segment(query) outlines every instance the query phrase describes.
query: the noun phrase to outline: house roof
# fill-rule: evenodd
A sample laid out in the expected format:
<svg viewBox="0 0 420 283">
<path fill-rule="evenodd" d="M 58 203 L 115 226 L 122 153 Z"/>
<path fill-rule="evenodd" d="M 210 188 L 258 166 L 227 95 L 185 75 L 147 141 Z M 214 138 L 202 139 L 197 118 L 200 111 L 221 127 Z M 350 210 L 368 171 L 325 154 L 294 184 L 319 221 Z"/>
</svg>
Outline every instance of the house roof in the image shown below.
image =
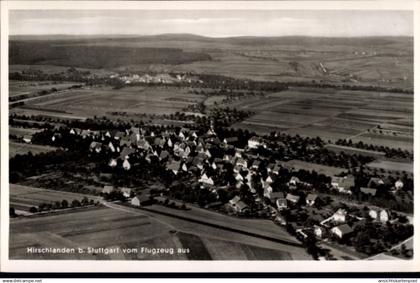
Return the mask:
<svg viewBox="0 0 420 283">
<path fill-rule="evenodd" d="M 225 143 L 231 143 L 239 141 L 238 140 L 238 138 L 236 137 L 230 137 L 223 139 L 227 142 Z"/>
<path fill-rule="evenodd" d="M 104 193 L 111 193 L 114 189 L 114 187 L 109 185 L 105 185 L 102 191 Z"/>
<path fill-rule="evenodd" d="M 167 164 L 166 168 L 169 170 L 173 170 L 175 171 L 179 170 L 180 166 L 180 161 L 174 161 L 173 159 L 173 161 L 168 164 Z"/>
<path fill-rule="evenodd" d="M 99 148 L 100 148 L 102 147 L 102 143 L 93 141 L 90 145 L 90 148 L 92 149 L 96 148 L 94 149 Z"/>
<path fill-rule="evenodd" d="M 315 201 L 318 197 L 318 195 L 314 194 L 309 194 L 306 196 L 306 200 L 309 201 Z"/>
<path fill-rule="evenodd" d="M 131 188 L 124 188 L 126 187 L 120 189 L 120 191 L 124 193 L 124 192 L 127 193 L 131 193 Z"/>
<path fill-rule="evenodd" d="M 239 201 L 236 203 L 236 207 L 240 210 L 242 210 L 248 207 L 243 201 Z"/>
<path fill-rule="evenodd" d="M 286 199 L 293 202 L 298 202 L 300 198 L 300 196 L 297 196 L 289 193 L 288 195 L 287 193 Z"/>
<path fill-rule="evenodd" d="M 272 200 L 281 199 L 279 198 L 284 198 L 284 193 L 280 192 L 272 192 L 270 195 L 270 199 Z"/>
<path fill-rule="evenodd" d="M 286 206 L 287 208 L 287 200 L 284 198 L 279 198 L 276 200 L 276 204 L 278 207 L 282 206 Z"/>
<path fill-rule="evenodd" d="M 159 156 L 160 159 L 163 159 L 169 157 L 169 153 L 165 150 L 161 152 Z"/>
<path fill-rule="evenodd" d="M 135 151 L 135 149 L 127 147 L 123 147 L 125 148 L 121 151 L 120 158 L 124 159 L 125 158 L 131 154 L 133 154 Z"/>
<path fill-rule="evenodd" d="M 353 175 L 347 175 L 349 176 L 341 177 L 333 176 L 331 182 L 332 183 L 338 183 L 339 188 L 340 187 L 349 188 L 355 185 L 355 179 Z"/>
<path fill-rule="evenodd" d="M 353 232 L 353 229 L 347 224 L 343 224 L 339 226 L 334 227 L 338 229 L 342 232 L 343 235 L 348 234 Z"/>
<path fill-rule="evenodd" d="M 362 193 L 374 196 L 376 195 L 377 189 L 362 187 L 361 186 L 360 190 Z"/>
<path fill-rule="evenodd" d="M 241 200 L 242 199 L 238 196 L 236 196 L 229 201 L 231 204 L 235 204 Z"/>
</svg>

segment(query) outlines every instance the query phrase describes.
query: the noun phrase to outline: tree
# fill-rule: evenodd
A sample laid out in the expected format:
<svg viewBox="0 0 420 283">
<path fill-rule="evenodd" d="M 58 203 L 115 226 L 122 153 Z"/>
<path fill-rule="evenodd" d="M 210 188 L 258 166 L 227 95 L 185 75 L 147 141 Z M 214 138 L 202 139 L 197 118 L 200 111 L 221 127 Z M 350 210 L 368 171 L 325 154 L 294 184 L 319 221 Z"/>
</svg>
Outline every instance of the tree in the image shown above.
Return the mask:
<svg viewBox="0 0 420 283">
<path fill-rule="evenodd" d="M 61 203 L 58 201 L 56 201 L 54 205 L 55 210 L 56 209 L 60 209 L 61 207 Z"/>
<path fill-rule="evenodd" d="M 81 205 L 80 201 L 76 199 L 74 199 L 71 204 L 72 207 L 80 207 Z"/>
<path fill-rule="evenodd" d="M 10 207 L 9 210 L 9 216 L 12 217 L 16 217 L 17 216 L 15 210 L 15 208 L 14 207 Z"/>
<path fill-rule="evenodd" d="M 29 212 L 32 213 L 37 213 L 38 211 L 39 210 L 35 207 L 33 206 L 29 208 Z"/>
<path fill-rule="evenodd" d="M 89 201 L 87 197 L 86 196 L 84 197 L 83 198 L 81 202 L 81 205 L 84 206 L 85 206 L 89 204 Z"/>
<path fill-rule="evenodd" d="M 67 200 L 62 200 L 61 205 L 62 208 L 67 208 L 68 206 L 69 205 Z"/>
</svg>

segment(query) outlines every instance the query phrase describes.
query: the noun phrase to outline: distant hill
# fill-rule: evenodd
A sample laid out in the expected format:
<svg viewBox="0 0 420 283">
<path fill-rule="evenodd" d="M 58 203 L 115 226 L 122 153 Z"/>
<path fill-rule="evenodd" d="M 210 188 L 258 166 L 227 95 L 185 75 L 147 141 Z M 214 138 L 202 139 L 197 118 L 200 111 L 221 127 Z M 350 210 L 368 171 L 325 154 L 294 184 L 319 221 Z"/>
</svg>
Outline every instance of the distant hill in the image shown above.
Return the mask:
<svg viewBox="0 0 420 283">
<path fill-rule="evenodd" d="M 158 48 L 148 47 L 142 48 L 119 46 L 101 46 L 81 45 L 86 40 L 74 39 L 72 38 L 68 40 L 11 40 L 9 46 L 9 60 L 10 64 L 16 64 L 31 65 L 35 64 L 42 65 L 47 65 L 68 66 L 90 68 L 112 68 L 136 64 L 182 64 L 206 60 L 211 60 L 211 56 L 205 53 L 191 52 L 185 52 L 181 49 L 177 48 Z M 93 41 L 89 37 L 88 42 Z"/>
<path fill-rule="evenodd" d="M 160 35 L 98 35 L 90 36 L 86 35 L 76 36 L 72 35 L 18 36 L 10 36 L 10 64 L 71 66 L 76 67 L 113 69 L 126 68 L 134 72 L 187 72 L 213 74 L 258 80 L 304 81 L 317 80 L 326 82 L 377 85 L 383 86 L 412 88 L 414 78 L 413 72 L 414 42 L 413 37 L 362 37 L 340 38 L 294 36 L 276 37 L 266 37 L 250 36 L 215 38 L 189 34 L 162 34 Z"/>
</svg>

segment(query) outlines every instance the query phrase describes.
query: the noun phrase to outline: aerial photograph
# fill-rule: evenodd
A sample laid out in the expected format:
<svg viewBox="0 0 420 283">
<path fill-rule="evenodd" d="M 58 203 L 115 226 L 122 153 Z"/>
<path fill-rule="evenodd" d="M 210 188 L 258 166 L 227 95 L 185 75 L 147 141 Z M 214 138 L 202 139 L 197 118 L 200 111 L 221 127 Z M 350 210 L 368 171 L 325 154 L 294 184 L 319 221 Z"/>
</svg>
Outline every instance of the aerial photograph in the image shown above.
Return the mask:
<svg viewBox="0 0 420 283">
<path fill-rule="evenodd" d="M 9 260 L 161 260 L 316 261 L 387 260 L 403 261 L 413 259 L 413 213 L 414 51 L 413 12 L 401 10 L 270 10 L 114 9 L 88 10 L 21 9 L 9 11 L 8 44 L 9 91 L 8 95 L 9 163 Z"/>
</svg>

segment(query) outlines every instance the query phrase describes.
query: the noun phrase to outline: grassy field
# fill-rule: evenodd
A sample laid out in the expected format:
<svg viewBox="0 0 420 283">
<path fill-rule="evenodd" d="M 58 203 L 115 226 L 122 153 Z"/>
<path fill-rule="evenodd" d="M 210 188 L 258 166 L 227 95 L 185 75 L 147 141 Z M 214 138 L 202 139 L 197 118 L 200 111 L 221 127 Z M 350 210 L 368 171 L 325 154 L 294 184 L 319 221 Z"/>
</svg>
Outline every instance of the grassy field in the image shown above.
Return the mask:
<svg viewBox="0 0 420 283">
<path fill-rule="evenodd" d="M 316 164 L 298 160 L 289 160 L 291 161 L 284 162 L 280 162 L 281 165 L 286 168 L 297 170 L 307 170 L 310 168 L 311 170 L 315 170 L 317 173 L 326 175 L 327 176 L 334 176 L 347 171 L 346 169 Z"/>
<path fill-rule="evenodd" d="M 13 184 L 10 184 L 9 190 L 10 194 L 10 206 L 14 207 L 18 210 L 28 211 L 29 208 L 33 206 L 37 206 L 42 203 L 53 204 L 57 201 L 67 200 L 69 204 L 75 199 L 81 201 L 86 195 L 68 192 L 50 190 L 31 187 Z M 96 197 L 88 196 L 89 199 L 100 200 Z"/>
<path fill-rule="evenodd" d="M 370 168 L 372 168 L 381 169 L 395 171 L 405 171 L 408 173 L 413 173 L 413 163 L 393 162 L 394 161 L 381 160 L 377 160 L 366 165 Z"/>
<path fill-rule="evenodd" d="M 260 244 L 254 244 L 255 240 L 244 238 L 239 241 L 230 235 L 208 227 L 203 228 L 199 225 L 195 225 L 195 232 L 191 233 L 183 224 L 173 222 L 169 223 L 162 219 L 153 218 L 143 214 L 137 209 L 129 210 L 99 207 L 91 209 L 83 209 L 69 213 L 39 217 L 12 219 L 10 229 L 10 259 L 91 259 L 114 260 L 186 260 L 190 259 L 203 260 L 208 259 L 229 260 L 283 260 L 292 258 L 292 252 L 279 245 L 268 248 L 263 240 Z M 74 248 L 120 248 L 119 252 L 111 254 L 100 253 L 92 254 L 85 253 L 55 254 L 49 253 L 39 254 L 27 253 L 27 247 Z M 153 254 L 147 251 L 153 248 L 162 248 L 173 249 L 173 253 L 167 253 Z M 122 252 L 126 248 L 137 249 L 137 252 L 129 253 Z M 177 249 L 189 250 L 189 253 L 182 253 Z"/>
<path fill-rule="evenodd" d="M 27 107 L 13 109 L 12 111 L 18 113 L 36 111 L 59 117 L 69 116 L 80 117 L 86 117 L 109 115 L 113 112 L 124 112 L 128 115 L 141 114 L 168 114 L 180 111 L 185 107 L 192 104 L 203 101 L 205 97 L 200 95 L 188 94 L 188 90 L 183 88 L 149 87 L 132 87 L 116 90 L 109 87 L 96 88 L 70 91 L 63 94 L 58 94 L 53 96 L 37 99 L 27 103 Z"/>
<path fill-rule="evenodd" d="M 57 149 L 55 148 L 50 146 L 46 146 L 31 144 L 19 143 L 13 142 L 9 142 L 9 158 L 13 157 L 18 154 L 26 154 L 31 151 L 34 155 L 39 153 L 53 151 Z"/>
<path fill-rule="evenodd" d="M 263 98 L 248 98 L 231 102 L 228 106 L 246 110 L 252 109 L 257 114 L 233 126 L 237 128 L 241 128 L 255 131 L 259 133 L 268 133 L 275 130 L 312 137 L 318 136 L 322 138 L 333 142 L 339 139 L 351 139 L 355 142 L 359 141 L 405 149 L 413 150 L 413 95 L 405 94 L 358 91 L 342 91 L 330 89 L 319 89 L 295 88 L 287 91 L 271 94 Z"/>
<path fill-rule="evenodd" d="M 9 97 L 21 95 L 31 95 L 43 90 L 49 90 L 55 87 L 57 90 L 66 89 L 74 85 L 77 85 L 78 83 L 71 82 L 57 83 L 50 81 L 17 81 L 9 80 Z"/>
<path fill-rule="evenodd" d="M 32 128 L 21 128 L 9 127 L 9 135 L 13 135 L 17 136 L 22 137 L 26 135 L 32 136 L 35 132 L 36 133 L 43 130 L 42 129 Z"/>
</svg>

